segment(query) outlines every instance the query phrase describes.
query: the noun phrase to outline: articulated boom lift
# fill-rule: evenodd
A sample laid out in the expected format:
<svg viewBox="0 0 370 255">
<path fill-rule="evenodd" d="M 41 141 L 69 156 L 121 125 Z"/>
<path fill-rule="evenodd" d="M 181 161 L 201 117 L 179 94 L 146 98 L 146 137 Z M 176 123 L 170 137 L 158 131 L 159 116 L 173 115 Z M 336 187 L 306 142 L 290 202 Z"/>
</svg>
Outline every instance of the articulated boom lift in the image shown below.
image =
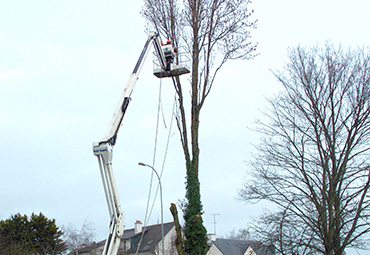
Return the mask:
<svg viewBox="0 0 370 255">
<path fill-rule="evenodd" d="M 173 46 L 169 43 L 163 46 L 159 41 L 159 35 L 155 32 L 151 32 L 148 37 L 140 56 L 128 81 L 104 137 L 98 142 L 93 143 L 93 147 L 94 155 L 98 157 L 99 165 L 110 216 L 110 221 L 109 234 L 104 247 L 102 255 L 116 255 L 119 249 L 120 241 L 124 231 L 124 214 L 121 207 L 112 169 L 112 161 L 113 147 L 116 143 L 117 135 L 130 100 L 131 95 L 148 52 L 152 42 L 159 62 L 159 67 L 153 71 L 158 78 L 178 76 L 190 72 L 186 65 L 173 63 L 176 56 Z"/>
</svg>

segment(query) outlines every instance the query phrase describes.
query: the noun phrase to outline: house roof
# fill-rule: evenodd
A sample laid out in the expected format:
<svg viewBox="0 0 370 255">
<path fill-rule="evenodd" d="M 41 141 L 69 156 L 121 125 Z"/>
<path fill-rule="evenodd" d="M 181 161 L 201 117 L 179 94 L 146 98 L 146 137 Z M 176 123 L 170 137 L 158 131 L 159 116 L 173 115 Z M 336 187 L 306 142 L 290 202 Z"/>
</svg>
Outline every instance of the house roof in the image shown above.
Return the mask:
<svg viewBox="0 0 370 255">
<path fill-rule="evenodd" d="M 258 241 L 244 240 L 222 239 L 219 238 L 212 242 L 223 254 L 232 255 L 244 255 L 244 254 L 249 247 L 251 247 L 256 254 L 259 255 L 271 255 L 275 254 L 271 246 L 264 245 Z"/>
<path fill-rule="evenodd" d="M 157 224 L 155 225 L 145 226 L 141 229 L 144 231 L 139 233 L 135 234 L 135 228 L 125 230 L 122 237 L 121 236 L 121 241 L 130 240 L 131 244 L 131 248 L 126 251 L 128 253 L 132 252 L 136 252 L 138 246 L 143 232 L 144 232 L 144 235 L 140 247 L 139 252 L 150 251 L 154 251 L 155 248 L 161 240 L 161 224 Z M 99 241 L 101 242 L 94 243 L 89 246 L 78 249 L 79 253 L 92 251 L 96 249 L 105 245 L 105 240 Z M 168 223 L 164 223 L 163 225 L 164 233 L 164 237 L 174 226 L 174 222 L 170 222 Z"/>
<path fill-rule="evenodd" d="M 93 242 L 91 245 L 82 247 L 83 248 L 78 248 L 78 253 L 84 253 L 89 252 L 98 248 L 102 246 L 104 246 L 105 242 L 105 240 L 98 242 Z M 67 254 L 75 254 L 76 250 L 75 250 Z"/>
<path fill-rule="evenodd" d="M 162 238 L 161 235 L 161 224 L 156 224 L 158 225 L 153 225 L 145 227 L 143 227 L 143 233 L 145 230 L 145 233 L 141 242 L 139 252 L 148 251 L 154 251 L 155 248 Z M 128 234 L 127 232 L 128 237 L 126 238 L 124 234 L 121 240 L 125 239 L 131 239 L 131 248 L 126 252 L 136 252 L 138 246 L 142 235 L 142 232 L 135 235 L 128 236 L 130 235 L 129 231 L 131 230 L 127 230 Z M 168 223 L 164 223 L 163 225 L 164 233 L 164 237 L 174 226 L 174 222 L 170 222 Z"/>
</svg>

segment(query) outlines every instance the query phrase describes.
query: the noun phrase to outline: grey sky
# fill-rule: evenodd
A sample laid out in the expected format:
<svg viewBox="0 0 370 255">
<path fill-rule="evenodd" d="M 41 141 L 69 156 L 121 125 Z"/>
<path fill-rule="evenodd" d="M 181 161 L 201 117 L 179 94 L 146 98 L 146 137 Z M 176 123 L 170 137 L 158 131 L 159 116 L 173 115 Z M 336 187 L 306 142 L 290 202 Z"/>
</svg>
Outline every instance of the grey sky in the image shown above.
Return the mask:
<svg viewBox="0 0 370 255">
<path fill-rule="evenodd" d="M 2 0 L 0 11 L 0 135 L 2 143 L 0 150 L 2 158 L 0 162 L 0 217 L 4 219 L 15 213 L 29 214 L 33 212 L 43 212 L 47 217 L 56 219 L 58 225 L 81 227 L 85 219 L 95 225 L 98 240 L 105 238 L 108 231 L 108 215 L 97 162 L 92 152 L 92 142 L 100 139 L 103 135 L 128 78 L 140 53 L 147 36 L 144 31 L 144 21 L 140 14 L 142 1 L 10 1 Z M 253 32 L 253 40 L 259 43 L 258 50 L 260 54 L 255 60 L 228 62 L 221 71 L 201 114 L 201 154 L 200 173 L 202 197 L 205 211 L 204 222 L 209 231 L 213 232 L 213 214 L 217 214 L 217 235 L 223 235 L 246 226 L 248 220 L 261 210 L 261 206 L 247 206 L 236 199 L 237 192 L 244 180 L 246 167 L 244 162 L 254 150 L 251 144 L 258 142 L 258 137 L 249 129 L 265 104 L 264 97 L 269 97 L 278 91 L 279 85 L 269 70 L 281 68 L 286 63 L 287 47 L 321 45 L 327 41 L 347 47 L 367 46 L 370 29 L 369 2 L 364 0 L 344 1 L 254 0 L 251 6 L 255 11 L 254 18 L 258 19 L 258 29 Z M 152 164 L 156 116 L 160 81 L 152 75 L 152 56 L 149 55 L 132 96 L 132 100 L 119 135 L 115 149 L 113 166 L 122 205 L 126 215 L 126 227 L 131 228 L 136 220 L 144 220 L 147 195 L 151 175 L 150 170 L 136 165 L 139 161 Z M 164 193 L 165 221 L 172 221 L 168 208 L 170 203 L 184 198 L 184 163 L 177 130 L 173 125 L 171 134 L 170 145 L 162 180 Z M 156 169 L 160 171 L 170 120 L 174 93 L 170 81 L 162 80 L 162 99 L 167 130 L 161 118 Z M 160 220 L 159 200 L 154 209 L 149 224 L 156 223 Z"/>
</svg>

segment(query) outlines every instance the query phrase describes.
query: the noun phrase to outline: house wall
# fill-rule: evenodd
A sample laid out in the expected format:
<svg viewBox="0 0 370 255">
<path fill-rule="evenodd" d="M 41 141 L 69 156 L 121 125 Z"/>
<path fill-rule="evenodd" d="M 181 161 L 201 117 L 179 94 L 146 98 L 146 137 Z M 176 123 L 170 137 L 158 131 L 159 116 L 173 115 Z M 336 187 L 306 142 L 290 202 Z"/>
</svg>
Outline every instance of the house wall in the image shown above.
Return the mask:
<svg viewBox="0 0 370 255">
<path fill-rule="evenodd" d="M 223 254 L 213 243 L 207 253 L 207 255 L 229 255 L 227 254 Z M 248 248 L 243 255 L 257 255 L 251 247 L 248 247 Z"/>
<path fill-rule="evenodd" d="M 165 251 L 164 254 L 167 255 L 178 255 L 175 244 L 176 235 L 176 231 L 174 226 L 164 237 L 164 247 Z M 160 241 L 157 246 L 156 249 L 156 254 L 162 254 L 162 241 Z"/>
<path fill-rule="evenodd" d="M 213 243 L 207 253 L 207 255 L 224 255 Z"/>
<path fill-rule="evenodd" d="M 244 254 L 245 255 L 256 255 L 256 254 L 252 248 L 250 246 Z"/>
</svg>

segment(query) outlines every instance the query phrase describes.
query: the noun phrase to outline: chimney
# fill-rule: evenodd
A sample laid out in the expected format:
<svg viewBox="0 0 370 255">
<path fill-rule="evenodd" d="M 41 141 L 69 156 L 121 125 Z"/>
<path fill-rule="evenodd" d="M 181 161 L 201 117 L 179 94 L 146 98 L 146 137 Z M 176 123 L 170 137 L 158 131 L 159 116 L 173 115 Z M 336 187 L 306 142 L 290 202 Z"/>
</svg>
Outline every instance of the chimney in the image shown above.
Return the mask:
<svg viewBox="0 0 370 255">
<path fill-rule="evenodd" d="M 212 242 L 212 241 L 216 241 L 216 234 L 210 233 L 208 233 L 207 236 L 208 240 Z"/>
<path fill-rule="evenodd" d="M 141 221 L 137 220 L 135 224 L 135 232 L 133 233 L 137 234 L 142 232 L 142 225 Z"/>
</svg>

